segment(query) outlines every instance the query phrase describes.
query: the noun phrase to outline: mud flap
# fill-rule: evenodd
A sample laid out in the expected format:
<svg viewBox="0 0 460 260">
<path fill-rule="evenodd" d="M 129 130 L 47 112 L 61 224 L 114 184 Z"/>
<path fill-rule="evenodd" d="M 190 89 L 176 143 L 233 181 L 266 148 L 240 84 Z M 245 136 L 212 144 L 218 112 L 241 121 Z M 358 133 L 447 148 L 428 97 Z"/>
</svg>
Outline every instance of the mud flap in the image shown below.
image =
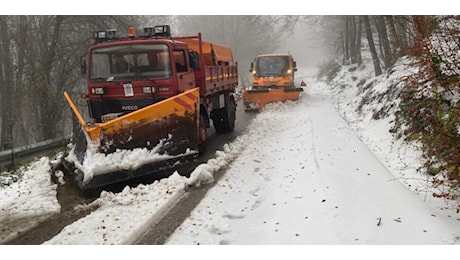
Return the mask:
<svg viewBox="0 0 460 260">
<path fill-rule="evenodd" d="M 175 167 L 178 163 L 196 159 L 198 154 L 199 141 L 199 92 L 197 88 L 143 108 L 107 122 L 90 125 L 86 124 L 68 96 L 65 94 L 68 102 L 74 111 L 75 116 L 80 122 L 80 127 L 83 131 L 74 130 L 75 156 L 78 160 L 73 163 L 76 169 L 72 171 L 81 189 L 92 188 L 126 180 L 143 175 L 150 174 Z M 121 165 L 102 172 L 87 172 L 88 168 L 83 165 L 96 157 L 101 158 L 120 151 L 127 152 L 138 148 L 146 148 L 151 153 L 164 159 L 147 160 L 140 158 L 147 163 L 125 168 Z M 93 153 L 87 152 L 91 148 Z M 94 158 L 87 158 L 93 154 Z"/>
<path fill-rule="evenodd" d="M 247 90 L 243 92 L 243 102 L 245 111 L 258 110 L 264 108 L 267 104 L 271 103 L 289 101 L 295 101 L 299 99 L 300 95 L 304 88 L 263 88 L 261 89 L 257 89 Z"/>
</svg>

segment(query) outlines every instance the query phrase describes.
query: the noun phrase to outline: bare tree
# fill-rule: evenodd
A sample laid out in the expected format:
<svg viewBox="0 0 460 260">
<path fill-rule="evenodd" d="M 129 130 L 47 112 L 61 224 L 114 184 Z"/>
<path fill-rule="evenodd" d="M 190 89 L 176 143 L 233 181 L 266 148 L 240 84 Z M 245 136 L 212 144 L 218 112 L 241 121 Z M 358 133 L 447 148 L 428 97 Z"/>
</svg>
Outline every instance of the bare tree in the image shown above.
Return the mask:
<svg viewBox="0 0 460 260">
<path fill-rule="evenodd" d="M 13 85 L 12 72 L 13 68 L 12 66 L 11 45 L 11 40 L 9 37 L 9 28 L 8 17 L 4 16 L 0 16 L 0 82 L 1 118 L 2 120 L 1 131 L 0 148 L 12 148 L 13 142 L 13 124 L 14 120 L 13 115 L 13 99 L 11 98 L 13 93 Z"/>
<path fill-rule="evenodd" d="M 391 48 L 388 34 L 387 29 L 386 21 L 384 17 L 385 16 L 374 16 L 373 19 L 378 35 L 379 39 L 379 47 L 381 51 L 381 55 L 384 62 L 384 66 L 385 68 L 389 68 L 393 65 L 394 61 Z"/>
<path fill-rule="evenodd" d="M 368 43 L 367 46 L 371 53 L 377 73 L 382 70 L 382 66 L 386 68 L 391 67 L 396 60 L 400 57 L 407 54 L 409 48 L 414 41 L 414 36 L 412 22 L 412 17 L 408 16 L 322 16 L 321 21 L 329 26 L 324 26 L 322 35 L 324 39 L 324 44 L 336 49 L 335 58 L 341 57 L 343 63 L 360 63 L 361 57 L 362 37 L 366 37 Z M 369 21 L 369 27 L 366 27 L 366 21 Z M 377 35 L 379 41 L 374 41 Z M 367 31 L 364 35 L 363 30 Z"/>
<path fill-rule="evenodd" d="M 138 27 L 141 22 L 145 22 L 146 18 L 142 16 L 1 16 L 0 21 L 0 58 L 1 78 L 0 95 L 2 108 L 1 113 L 1 133 L 0 146 L 18 146 L 58 137 L 65 136 L 66 126 L 71 116 L 63 97 L 63 91 L 86 91 L 79 67 L 79 58 L 85 54 L 86 50 L 92 43 L 92 32 L 98 30 L 117 29 L 126 30 L 130 26 Z"/>
<path fill-rule="evenodd" d="M 327 26 L 323 26 L 321 34 L 324 38 L 323 44 L 330 48 L 335 49 L 338 54 L 342 56 L 342 64 L 362 64 L 362 56 L 361 52 L 362 42 L 361 42 L 363 33 L 362 30 L 362 20 L 360 16 L 325 16 L 321 19 L 325 22 L 321 22 Z M 335 39 L 330 35 L 335 35 Z"/>
<path fill-rule="evenodd" d="M 345 64 L 349 62 L 350 60 L 350 46 L 349 48 L 350 40 L 350 35 L 349 30 L 350 24 L 349 26 L 350 20 L 346 15 L 344 18 L 343 17 L 345 23 L 344 24 L 345 26 L 344 31 L 342 34 L 342 41 L 344 58 L 343 59 L 343 64 Z"/>
<path fill-rule="evenodd" d="M 352 64 L 358 64 L 362 63 L 361 50 L 361 44 L 362 30 L 361 21 L 359 16 L 345 16 L 346 21 L 346 27 L 345 31 L 347 36 L 348 42 L 346 45 L 348 49 L 347 54 L 349 51 L 349 58 Z"/>
<path fill-rule="evenodd" d="M 377 76 L 382 74 L 382 72 L 378 55 L 376 51 L 372 33 L 371 26 L 369 19 L 369 16 L 363 16 L 363 20 L 366 32 L 366 36 L 368 41 L 369 47 L 371 54 L 373 62 L 375 75 Z"/>
<path fill-rule="evenodd" d="M 395 16 L 395 24 L 398 40 L 400 44 L 400 49 L 398 53 L 399 58 L 400 57 L 406 54 L 410 47 L 413 43 L 414 42 L 413 38 L 413 34 L 410 17 L 406 16 Z"/>
<path fill-rule="evenodd" d="M 389 43 L 391 47 L 392 51 L 392 60 L 396 60 L 401 51 L 402 47 L 402 38 L 398 33 L 396 29 L 395 20 L 392 15 L 386 15 L 388 16 L 384 16 L 388 29 L 388 35 Z"/>
</svg>

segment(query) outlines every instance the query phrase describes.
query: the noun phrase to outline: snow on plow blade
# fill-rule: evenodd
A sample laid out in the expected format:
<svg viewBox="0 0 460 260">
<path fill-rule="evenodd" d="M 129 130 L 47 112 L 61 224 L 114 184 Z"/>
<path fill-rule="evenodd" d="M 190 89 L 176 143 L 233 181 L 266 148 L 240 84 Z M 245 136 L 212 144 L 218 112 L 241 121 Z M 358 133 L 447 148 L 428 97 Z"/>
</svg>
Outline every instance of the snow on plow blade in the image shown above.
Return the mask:
<svg viewBox="0 0 460 260">
<path fill-rule="evenodd" d="M 199 140 L 198 136 L 199 120 L 199 90 L 197 88 L 132 112 L 104 123 L 86 124 L 68 95 L 64 94 L 80 125 L 74 131 L 73 141 L 74 146 L 65 163 L 67 168 L 71 167 L 78 185 L 83 189 L 92 188 L 123 181 L 140 176 L 153 173 L 172 168 L 181 162 L 197 159 Z"/>
<path fill-rule="evenodd" d="M 243 100 L 245 112 L 246 111 L 263 109 L 267 104 L 271 103 L 288 101 L 289 100 L 294 101 L 299 99 L 300 95 L 303 90 L 302 88 L 278 88 L 274 89 L 268 88 L 263 88 L 259 89 L 255 89 L 249 90 L 244 91 L 243 96 Z"/>
</svg>

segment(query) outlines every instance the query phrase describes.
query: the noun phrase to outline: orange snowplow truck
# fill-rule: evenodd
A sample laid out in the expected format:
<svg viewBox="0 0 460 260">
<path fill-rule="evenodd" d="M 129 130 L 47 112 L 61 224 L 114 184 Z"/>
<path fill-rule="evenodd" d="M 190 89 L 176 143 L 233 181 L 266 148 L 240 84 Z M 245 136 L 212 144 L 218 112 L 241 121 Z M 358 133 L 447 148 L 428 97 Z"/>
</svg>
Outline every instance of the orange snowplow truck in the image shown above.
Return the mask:
<svg viewBox="0 0 460 260">
<path fill-rule="evenodd" d="M 251 87 L 244 90 L 243 95 L 244 111 L 257 110 L 264 108 L 268 103 L 281 102 L 289 100 L 293 101 L 298 100 L 303 89 L 294 85 L 294 75 L 297 70 L 296 63 L 291 54 L 263 54 L 257 56 L 251 64 L 250 72 L 253 74 L 253 82 Z"/>
<path fill-rule="evenodd" d="M 84 119 L 68 94 L 64 93 L 76 119 L 72 139 L 73 149 L 64 164 L 82 189 L 98 187 L 175 167 L 181 163 L 195 160 L 204 151 L 206 143 L 206 132 L 211 119 L 217 133 L 234 131 L 236 104 L 234 95 L 238 82 L 237 63 L 233 61 L 231 48 L 202 40 L 201 34 L 190 36 L 172 37 L 168 25 L 143 28 L 143 35 L 137 35 L 135 28 L 130 27 L 127 36 L 121 38 L 116 30 L 93 32 L 95 41 L 81 61 L 82 72 L 86 75 L 88 93 L 83 95 L 86 100 L 89 113 L 89 120 Z M 136 158 L 129 167 L 124 165 L 113 166 L 114 162 L 104 169 L 96 169 L 89 164 L 96 158 L 107 159 L 113 153 L 131 151 L 136 149 L 147 149 L 152 158 Z"/>
</svg>

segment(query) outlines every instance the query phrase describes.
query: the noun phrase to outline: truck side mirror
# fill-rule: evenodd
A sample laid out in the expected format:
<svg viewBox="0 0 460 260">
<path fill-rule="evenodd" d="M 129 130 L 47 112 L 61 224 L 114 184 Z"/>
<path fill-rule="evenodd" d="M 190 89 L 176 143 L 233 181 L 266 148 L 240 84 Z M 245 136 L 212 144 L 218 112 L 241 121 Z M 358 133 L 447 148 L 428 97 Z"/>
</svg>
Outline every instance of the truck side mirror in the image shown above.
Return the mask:
<svg viewBox="0 0 460 260">
<path fill-rule="evenodd" d="M 86 56 L 81 56 L 80 59 L 80 63 L 81 75 L 86 75 Z"/>
<path fill-rule="evenodd" d="M 249 72 L 252 72 L 253 70 L 254 65 L 252 61 L 251 63 Z"/>
</svg>

